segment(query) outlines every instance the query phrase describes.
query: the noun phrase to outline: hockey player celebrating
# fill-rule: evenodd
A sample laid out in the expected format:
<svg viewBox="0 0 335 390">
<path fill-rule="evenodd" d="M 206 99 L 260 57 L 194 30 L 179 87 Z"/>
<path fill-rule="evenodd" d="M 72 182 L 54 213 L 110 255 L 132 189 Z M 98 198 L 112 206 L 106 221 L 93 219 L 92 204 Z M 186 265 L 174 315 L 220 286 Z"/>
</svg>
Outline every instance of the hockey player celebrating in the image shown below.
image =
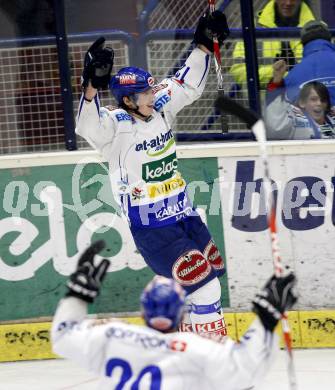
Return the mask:
<svg viewBox="0 0 335 390">
<path fill-rule="evenodd" d="M 104 247 L 104 241 L 97 241 L 89 247 L 79 260 L 77 268 L 67 282 L 68 291 L 65 298 L 60 301 L 53 320 L 52 329 L 52 343 L 54 352 L 61 356 L 72 360 L 95 373 L 100 379 L 100 389 L 144 389 L 167 390 L 171 389 L 194 390 L 241 390 L 252 389 L 261 381 L 268 369 L 274 353 L 278 347 L 277 337 L 273 332 L 276 325 L 282 314 L 293 306 L 296 300 L 293 290 L 295 279 L 293 274 L 283 277 L 272 277 L 253 301 L 253 311 L 257 314 L 257 318 L 238 343 L 227 337 L 222 344 L 193 333 L 181 333 L 176 331 L 183 313 L 185 301 L 185 290 L 172 279 L 156 276 L 143 291 L 141 298 L 141 305 L 145 326 L 130 325 L 116 320 L 100 321 L 85 319 L 87 312 L 87 303 L 92 303 L 98 294 L 109 264 L 109 260 L 103 259 L 97 264 L 93 259 Z"/>
<path fill-rule="evenodd" d="M 149 267 L 157 274 L 173 279 L 186 289 L 188 296 L 189 314 L 185 314 L 181 330 L 218 335 L 226 335 L 226 329 L 221 307 L 221 286 L 218 278 L 225 273 L 223 260 L 207 228 L 193 207 L 186 190 L 186 183 L 179 171 L 174 137 L 171 128 L 171 123 L 181 109 L 200 97 L 204 89 L 210 66 L 210 57 L 213 51 L 213 35 L 215 34 L 221 46 L 229 31 L 224 13 L 216 11 L 212 15 L 206 14 L 200 18 L 194 37 L 195 47 L 183 66 L 173 77 L 164 79 L 161 83 L 155 84 L 152 75 L 143 69 L 132 67 L 123 68 L 110 79 L 113 63 L 113 49 L 104 46 L 104 37 L 99 38 L 89 49 L 85 57 L 83 75 L 83 93 L 79 107 L 76 132 L 98 150 L 109 163 L 110 178 L 114 197 L 128 220 L 131 232 L 137 247 Z M 108 85 L 118 104 L 118 108 L 100 107 L 98 95 L 98 89 Z"/>
</svg>

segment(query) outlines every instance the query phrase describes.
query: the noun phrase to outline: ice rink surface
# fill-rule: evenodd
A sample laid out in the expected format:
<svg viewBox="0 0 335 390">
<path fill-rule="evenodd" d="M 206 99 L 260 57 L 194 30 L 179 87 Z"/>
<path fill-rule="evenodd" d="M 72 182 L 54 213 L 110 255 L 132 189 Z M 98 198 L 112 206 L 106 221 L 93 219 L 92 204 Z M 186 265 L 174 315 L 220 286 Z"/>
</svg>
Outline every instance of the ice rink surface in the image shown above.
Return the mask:
<svg viewBox="0 0 335 390">
<path fill-rule="evenodd" d="M 82 390 L 95 389 L 97 384 L 95 376 L 86 372 L 74 364 L 64 360 L 48 360 L 44 361 L 19 362 L 11 363 L 0 363 L 0 390 L 67 390 L 78 389 Z M 335 349 L 310 349 L 306 350 L 298 350 L 294 351 L 294 355 L 298 381 L 298 390 L 335 390 Z M 286 357 L 284 351 L 281 351 L 264 382 L 257 390 L 284 390 L 289 389 L 286 370 Z"/>
</svg>

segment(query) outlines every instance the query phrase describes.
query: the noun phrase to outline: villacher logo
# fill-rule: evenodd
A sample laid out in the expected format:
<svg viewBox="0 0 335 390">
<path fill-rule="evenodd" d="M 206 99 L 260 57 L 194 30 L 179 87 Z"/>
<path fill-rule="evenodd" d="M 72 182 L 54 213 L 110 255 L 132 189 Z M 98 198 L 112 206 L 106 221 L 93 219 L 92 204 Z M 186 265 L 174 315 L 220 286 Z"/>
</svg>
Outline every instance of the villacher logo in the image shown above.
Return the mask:
<svg viewBox="0 0 335 390">
<path fill-rule="evenodd" d="M 205 279 L 209 275 L 211 271 L 211 267 L 208 261 L 206 260 L 201 252 L 197 250 L 192 250 L 178 258 L 173 265 L 172 269 L 172 273 L 175 280 L 180 284 L 184 286 L 188 286 L 193 285 Z"/>
</svg>

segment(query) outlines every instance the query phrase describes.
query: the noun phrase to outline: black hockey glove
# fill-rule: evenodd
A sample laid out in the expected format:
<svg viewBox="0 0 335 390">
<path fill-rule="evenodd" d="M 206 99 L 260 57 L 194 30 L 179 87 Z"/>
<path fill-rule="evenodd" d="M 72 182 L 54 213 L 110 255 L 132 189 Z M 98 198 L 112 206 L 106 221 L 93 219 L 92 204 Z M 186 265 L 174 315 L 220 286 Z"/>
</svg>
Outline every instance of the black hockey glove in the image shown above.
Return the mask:
<svg viewBox="0 0 335 390">
<path fill-rule="evenodd" d="M 213 42 L 213 34 L 216 34 L 220 48 L 225 39 L 229 36 L 230 31 L 227 22 L 225 14 L 220 11 L 216 10 L 210 15 L 208 12 L 200 18 L 195 32 L 193 42 L 197 44 L 201 44 L 205 46 L 209 50 L 212 52 L 214 51 Z"/>
<path fill-rule="evenodd" d="M 278 277 L 272 276 L 270 280 L 266 284 L 259 294 L 257 294 L 253 301 L 253 310 L 258 316 L 266 329 L 272 332 L 281 318 L 283 313 L 294 305 L 297 300 L 297 298 L 293 291 L 293 288 L 296 281 L 294 274 L 292 273 L 285 277 Z"/>
<path fill-rule="evenodd" d="M 85 88 L 87 87 L 89 81 L 91 81 L 92 86 L 97 89 L 100 88 L 107 88 L 111 77 L 112 66 L 113 68 L 114 53 L 113 49 L 109 47 L 104 47 L 105 39 L 104 37 L 100 37 L 92 44 L 88 50 L 85 55 L 84 62 L 84 67 L 82 75 L 82 87 Z"/>
<path fill-rule="evenodd" d="M 110 263 L 108 259 L 104 259 L 97 265 L 94 264 L 94 258 L 105 246 L 105 242 L 101 240 L 92 244 L 81 256 L 78 262 L 76 271 L 72 274 L 67 282 L 68 291 L 65 296 L 73 296 L 83 300 L 91 304 L 99 294 L 101 284 L 105 276 Z"/>
</svg>

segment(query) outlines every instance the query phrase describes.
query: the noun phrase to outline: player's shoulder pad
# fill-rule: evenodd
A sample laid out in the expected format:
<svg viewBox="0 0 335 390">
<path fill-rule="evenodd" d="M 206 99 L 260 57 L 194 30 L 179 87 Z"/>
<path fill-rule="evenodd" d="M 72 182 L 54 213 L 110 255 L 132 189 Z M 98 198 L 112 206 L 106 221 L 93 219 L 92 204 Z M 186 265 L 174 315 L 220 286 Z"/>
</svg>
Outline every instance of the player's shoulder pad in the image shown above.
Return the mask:
<svg viewBox="0 0 335 390">
<path fill-rule="evenodd" d="M 154 109 L 159 112 L 171 99 L 171 79 L 164 79 L 160 84 L 154 85 L 152 89 L 155 97 L 154 98 Z"/>
</svg>

